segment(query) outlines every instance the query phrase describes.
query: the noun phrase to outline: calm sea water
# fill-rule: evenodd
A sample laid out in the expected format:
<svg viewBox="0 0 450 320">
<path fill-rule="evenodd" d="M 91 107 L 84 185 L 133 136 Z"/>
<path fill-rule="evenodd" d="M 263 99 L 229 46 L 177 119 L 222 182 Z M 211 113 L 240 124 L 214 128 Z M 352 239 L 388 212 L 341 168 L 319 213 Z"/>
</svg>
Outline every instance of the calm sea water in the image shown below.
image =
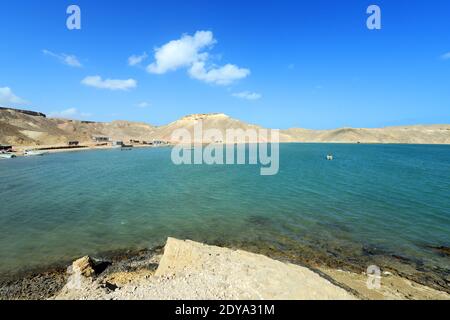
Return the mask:
<svg viewBox="0 0 450 320">
<path fill-rule="evenodd" d="M 449 259 L 432 250 L 427 246 L 450 246 L 450 146 L 311 144 L 283 144 L 280 150 L 280 170 L 277 176 L 259 176 L 259 166 L 245 165 L 225 166 L 189 165 L 175 166 L 170 159 L 170 149 L 138 149 L 126 152 L 117 150 L 59 153 L 46 156 L 0 160 L 0 274 L 52 264 L 88 254 L 93 255 L 107 251 L 132 248 L 149 248 L 163 244 L 168 236 L 191 239 L 213 243 L 264 243 L 284 250 L 297 244 L 315 248 L 326 255 L 346 255 L 354 259 L 379 252 L 400 256 L 404 259 L 419 262 L 420 267 L 449 274 Z M 327 153 L 334 153 L 335 161 L 324 160 Z"/>
</svg>

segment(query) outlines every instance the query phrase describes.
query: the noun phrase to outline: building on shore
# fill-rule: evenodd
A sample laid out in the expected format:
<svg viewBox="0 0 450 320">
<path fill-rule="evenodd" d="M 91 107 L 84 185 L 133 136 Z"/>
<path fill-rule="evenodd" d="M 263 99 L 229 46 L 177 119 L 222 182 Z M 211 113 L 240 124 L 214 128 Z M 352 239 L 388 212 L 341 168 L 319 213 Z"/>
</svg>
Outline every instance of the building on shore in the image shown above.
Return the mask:
<svg viewBox="0 0 450 320">
<path fill-rule="evenodd" d="M 109 142 L 110 140 L 110 138 L 106 136 L 92 136 L 92 140 L 95 142 L 100 143 L 105 142 Z"/>
<path fill-rule="evenodd" d="M 112 143 L 112 146 L 117 147 L 122 147 L 124 145 L 123 141 L 119 141 L 121 140 L 117 141 L 113 141 Z"/>
<path fill-rule="evenodd" d="M 79 141 L 69 141 L 68 144 L 70 146 L 79 146 Z"/>
<path fill-rule="evenodd" d="M 161 140 L 153 140 L 153 145 L 162 145 L 169 144 L 165 141 Z"/>
<path fill-rule="evenodd" d="M 12 150 L 12 145 L 8 145 L 0 144 L 0 152 L 11 152 Z"/>
</svg>

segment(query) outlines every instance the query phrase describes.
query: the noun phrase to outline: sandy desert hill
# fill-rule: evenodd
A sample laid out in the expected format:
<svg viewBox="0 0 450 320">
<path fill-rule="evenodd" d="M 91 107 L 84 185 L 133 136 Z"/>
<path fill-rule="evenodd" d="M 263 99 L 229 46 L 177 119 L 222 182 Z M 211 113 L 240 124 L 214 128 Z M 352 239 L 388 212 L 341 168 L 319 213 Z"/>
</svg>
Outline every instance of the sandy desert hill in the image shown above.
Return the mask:
<svg viewBox="0 0 450 320">
<path fill-rule="evenodd" d="M 115 121 L 108 123 L 49 118 L 39 115 L 26 114 L 13 110 L 0 110 L 0 143 L 5 144 L 32 146 L 30 145 L 50 145 L 65 144 L 75 139 L 81 143 L 91 143 L 93 136 L 107 136 L 115 140 L 122 140 L 127 141 L 131 139 L 141 140 L 150 139 L 156 128 L 148 124 L 135 122 L 121 121 Z"/>
<path fill-rule="evenodd" d="M 32 112 L 26 112 L 10 109 L 0 109 L 0 144 L 9 144 L 23 146 L 65 144 L 72 140 L 76 140 L 82 143 L 92 143 L 92 136 L 107 136 L 114 140 L 130 141 L 130 139 L 147 141 L 158 140 L 171 141 L 173 131 L 177 129 L 185 129 L 192 134 L 196 123 L 202 121 L 203 129 L 217 129 L 225 136 L 225 129 L 262 129 L 262 127 L 237 120 L 221 113 L 209 114 L 196 114 L 187 116 L 164 126 L 154 126 L 146 123 L 125 121 L 114 121 L 109 123 L 47 118 L 43 114 Z M 280 142 L 288 142 L 371 143 L 398 143 L 421 144 L 450 144 L 450 125 L 423 125 L 390 127 L 369 129 L 363 128 L 343 128 L 331 130 L 314 130 L 295 128 L 280 131 Z"/>
<path fill-rule="evenodd" d="M 426 125 L 400 126 L 380 128 L 343 128 L 331 130 L 288 129 L 282 132 L 293 142 L 325 142 L 348 143 L 393 143 L 416 144 L 450 144 L 450 125 Z"/>
</svg>

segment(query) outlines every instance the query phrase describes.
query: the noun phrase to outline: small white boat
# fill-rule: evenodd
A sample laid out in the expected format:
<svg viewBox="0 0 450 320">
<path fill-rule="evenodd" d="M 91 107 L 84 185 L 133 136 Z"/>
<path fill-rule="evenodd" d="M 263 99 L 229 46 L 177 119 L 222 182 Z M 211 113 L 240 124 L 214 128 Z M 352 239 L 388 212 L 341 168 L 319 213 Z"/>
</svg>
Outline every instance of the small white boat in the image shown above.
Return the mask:
<svg viewBox="0 0 450 320">
<path fill-rule="evenodd" d="M 24 153 L 25 156 L 42 156 L 49 153 L 48 152 L 48 151 L 31 150 L 25 150 Z"/>
<path fill-rule="evenodd" d="M 0 159 L 6 159 L 15 158 L 16 156 L 15 154 L 11 153 L 0 153 Z"/>
<path fill-rule="evenodd" d="M 331 160 L 329 161 L 333 160 L 333 155 L 327 155 L 326 159 L 327 157 L 327 160 Z"/>
</svg>

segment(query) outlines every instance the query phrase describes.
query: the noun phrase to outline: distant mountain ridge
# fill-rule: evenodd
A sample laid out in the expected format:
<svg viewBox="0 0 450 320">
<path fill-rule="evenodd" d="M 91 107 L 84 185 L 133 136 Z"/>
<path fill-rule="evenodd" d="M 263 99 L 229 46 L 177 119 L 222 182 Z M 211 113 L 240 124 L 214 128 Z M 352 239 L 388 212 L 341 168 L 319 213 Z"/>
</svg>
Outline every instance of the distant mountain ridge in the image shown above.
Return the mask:
<svg viewBox="0 0 450 320">
<path fill-rule="evenodd" d="M 40 112 L 38 112 L 27 110 L 11 108 L 4 107 L 0 106 L 0 110 L 11 110 L 17 112 L 34 116 L 46 117 L 46 115 Z"/>
<path fill-rule="evenodd" d="M 185 129 L 192 134 L 195 124 L 202 120 L 203 129 L 216 129 L 224 134 L 226 129 L 264 129 L 260 126 L 246 123 L 221 113 L 189 115 L 163 126 L 155 126 L 141 122 L 120 121 L 106 122 L 96 122 L 49 118 L 38 112 L 0 108 L 0 144 L 7 144 L 28 146 L 65 144 L 75 139 L 81 143 L 92 143 L 92 137 L 98 135 L 107 136 L 114 140 L 120 140 L 124 141 L 135 140 L 145 141 L 160 140 L 171 141 L 173 130 Z M 417 144 L 450 144 L 450 125 L 443 125 L 425 125 L 403 126 L 370 129 L 360 128 L 344 128 L 329 130 L 315 130 L 295 128 L 280 131 L 280 142 L 342 143 L 394 143 Z"/>
</svg>

